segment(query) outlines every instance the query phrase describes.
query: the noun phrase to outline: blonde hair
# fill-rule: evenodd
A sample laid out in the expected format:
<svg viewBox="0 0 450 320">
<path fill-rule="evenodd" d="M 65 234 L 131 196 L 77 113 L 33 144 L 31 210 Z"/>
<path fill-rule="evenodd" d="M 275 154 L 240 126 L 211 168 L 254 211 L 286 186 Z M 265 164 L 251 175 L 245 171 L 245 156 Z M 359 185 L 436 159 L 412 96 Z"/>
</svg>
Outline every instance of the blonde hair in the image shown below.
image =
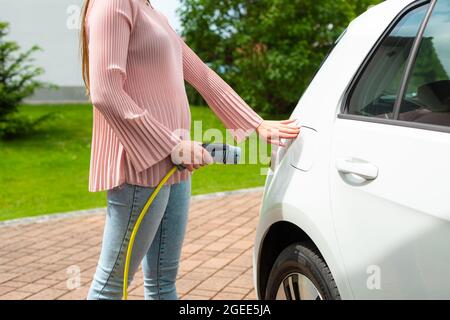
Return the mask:
<svg viewBox="0 0 450 320">
<path fill-rule="evenodd" d="M 81 20 L 80 43 L 80 51 L 82 66 L 82 76 L 86 89 L 86 94 L 88 95 L 90 94 L 89 63 L 89 53 L 87 33 L 86 26 L 86 17 L 90 1 L 91 0 L 84 0 L 81 16 Z"/>
</svg>

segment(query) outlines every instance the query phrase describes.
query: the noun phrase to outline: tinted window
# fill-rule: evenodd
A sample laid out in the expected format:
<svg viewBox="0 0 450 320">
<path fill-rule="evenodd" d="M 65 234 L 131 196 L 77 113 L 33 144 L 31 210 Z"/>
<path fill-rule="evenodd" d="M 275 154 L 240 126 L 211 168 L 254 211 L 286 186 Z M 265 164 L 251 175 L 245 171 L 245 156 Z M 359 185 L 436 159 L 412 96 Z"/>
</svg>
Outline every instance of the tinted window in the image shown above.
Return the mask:
<svg viewBox="0 0 450 320">
<path fill-rule="evenodd" d="M 393 117 L 393 110 L 407 61 L 412 47 L 420 26 L 427 12 L 428 5 L 416 8 L 405 15 L 385 39 L 384 39 L 362 74 L 351 94 L 349 102 L 348 113 L 358 115 L 385 118 L 389 119 Z"/>
<path fill-rule="evenodd" d="M 449 77 L 450 71 L 450 1 L 442 1 L 438 1 L 426 28 L 406 93 L 402 103 L 399 119 L 406 121 L 450 126 L 450 81 Z"/>
</svg>

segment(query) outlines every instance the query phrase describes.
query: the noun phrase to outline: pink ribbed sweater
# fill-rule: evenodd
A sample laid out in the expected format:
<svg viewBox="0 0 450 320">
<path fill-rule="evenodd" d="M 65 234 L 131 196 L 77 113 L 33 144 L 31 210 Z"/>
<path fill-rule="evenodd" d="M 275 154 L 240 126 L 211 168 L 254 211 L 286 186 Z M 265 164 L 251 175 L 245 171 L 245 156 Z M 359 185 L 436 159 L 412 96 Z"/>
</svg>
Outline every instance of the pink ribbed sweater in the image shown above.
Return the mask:
<svg viewBox="0 0 450 320">
<path fill-rule="evenodd" d="M 89 191 L 93 192 L 111 189 L 125 183 L 143 186 L 156 186 L 173 165 L 170 160 L 170 152 L 179 141 L 189 139 L 191 118 L 184 80 L 193 85 L 205 99 L 208 104 L 228 129 L 242 129 L 235 132 L 233 137 L 240 142 L 261 124 L 262 120 L 218 75 L 205 65 L 168 24 L 167 19 L 144 0 L 91 0 L 86 19 L 89 47 L 90 71 L 90 88 L 94 119 L 90 168 Z M 177 172 L 167 184 L 173 184 L 188 178 L 189 172 Z"/>
</svg>

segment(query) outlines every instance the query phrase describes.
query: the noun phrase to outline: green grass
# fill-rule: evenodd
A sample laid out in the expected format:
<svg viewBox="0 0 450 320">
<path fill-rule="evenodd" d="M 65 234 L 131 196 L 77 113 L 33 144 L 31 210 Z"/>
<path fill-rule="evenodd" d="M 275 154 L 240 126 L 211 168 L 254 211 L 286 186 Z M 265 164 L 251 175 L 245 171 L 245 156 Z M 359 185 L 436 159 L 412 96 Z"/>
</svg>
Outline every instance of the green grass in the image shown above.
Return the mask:
<svg viewBox="0 0 450 320">
<path fill-rule="evenodd" d="M 51 112 L 57 113 L 54 118 L 41 125 L 36 133 L 30 136 L 10 141 L 0 141 L 0 220 L 5 220 L 53 213 L 101 207 L 106 205 L 106 196 L 104 192 L 96 193 L 88 193 L 88 180 L 92 119 L 92 107 L 88 105 L 66 105 L 54 106 L 42 105 L 40 106 L 21 106 L 20 112 L 34 117 Z M 228 190 L 263 186 L 265 178 L 261 173 L 262 165 L 223 166 L 215 165 L 196 171 L 193 177 L 193 194 L 202 194 Z M 204 130 L 210 128 L 219 128 L 224 132 L 223 126 L 208 108 L 200 107 L 191 107 L 193 121 L 202 120 Z"/>
</svg>

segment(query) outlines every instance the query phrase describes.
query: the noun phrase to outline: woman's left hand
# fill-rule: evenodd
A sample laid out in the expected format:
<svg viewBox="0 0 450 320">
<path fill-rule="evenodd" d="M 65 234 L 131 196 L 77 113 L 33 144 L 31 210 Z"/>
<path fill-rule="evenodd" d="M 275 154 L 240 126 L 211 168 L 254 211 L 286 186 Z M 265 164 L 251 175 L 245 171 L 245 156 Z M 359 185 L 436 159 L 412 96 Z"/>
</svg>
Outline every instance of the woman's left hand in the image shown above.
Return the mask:
<svg viewBox="0 0 450 320">
<path fill-rule="evenodd" d="M 259 136 L 266 140 L 268 143 L 281 146 L 285 146 L 281 139 L 293 139 L 297 138 L 300 132 L 300 128 L 297 123 L 297 120 L 293 119 L 292 120 L 276 121 L 263 121 L 257 129 Z"/>
</svg>

